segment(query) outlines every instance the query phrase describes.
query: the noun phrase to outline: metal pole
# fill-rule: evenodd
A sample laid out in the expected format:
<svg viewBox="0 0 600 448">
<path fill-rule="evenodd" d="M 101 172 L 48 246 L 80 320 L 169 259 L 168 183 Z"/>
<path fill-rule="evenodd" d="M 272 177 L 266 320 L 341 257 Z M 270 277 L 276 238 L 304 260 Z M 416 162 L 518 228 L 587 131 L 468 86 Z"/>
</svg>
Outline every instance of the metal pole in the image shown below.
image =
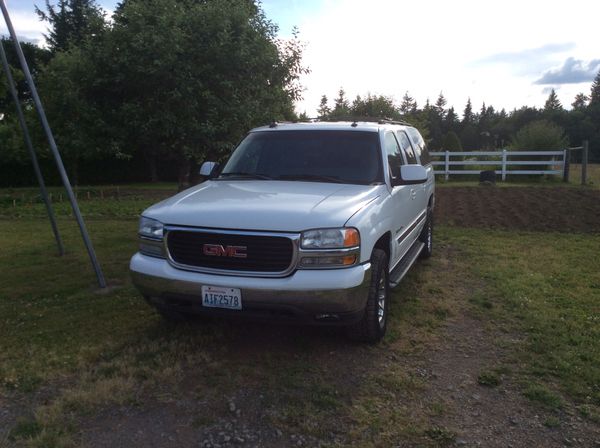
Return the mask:
<svg viewBox="0 0 600 448">
<path fill-rule="evenodd" d="M 582 156 L 582 168 L 581 181 L 581 185 L 586 185 L 587 181 L 587 169 L 588 161 L 589 143 L 586 139 L 583 143 Z"/>
<path fill-rule="evenodd" d="M 8 86 L 16 106 L 18 118 L 24 137 L 25 144 L 31 157 L 35 174 L 39 185 L 42 198 L 44 202 L 58 248 L 60 257 L 65 254 L 64 246 L 59 233 L 51 203 L 48 196 L 44 180 L 39 165 L 38 160 L 31 141 L 29 132 L 18 96 L 15 83 L 13 78 L 5 51 L 0 41 L 0 56 L 4 70 L 6 73 Z"/>
<path fill-rule="evenodd" d="M 63 183 L 65 188 L 82 235 L 83 240 L 93 267 L 95 271 L 100 288 L 105 288 L 106 284 L 103 273 L 98 261 L 74 195 L 58 149 L 48 122 L 40 99 L 22 50 L 5 4 L 4 0 L 0 0 L 0 6 L 8 29 L 13 41 L 17 55 L 28 84 L 43 128 L 46 134 L 50 148 L 52 152 Z"/>
</svg>

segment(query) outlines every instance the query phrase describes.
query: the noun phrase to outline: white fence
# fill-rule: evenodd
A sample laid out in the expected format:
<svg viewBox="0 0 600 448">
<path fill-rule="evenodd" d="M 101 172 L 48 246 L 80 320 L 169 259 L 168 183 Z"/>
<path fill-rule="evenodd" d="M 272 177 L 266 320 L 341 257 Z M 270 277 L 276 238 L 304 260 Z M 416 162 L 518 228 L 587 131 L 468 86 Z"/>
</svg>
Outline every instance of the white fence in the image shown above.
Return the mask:
<svg viewBox="0 0 600 448">
<path fill-rule="evenodd" d="M 465 174 L 474 174 L 479 175 L 481 171 L 492 170 L 501 175 L 502 180 L 506 180 L 506 175 L 541 175 L 546 174 L 563 175 L 565 170 L 565 162 L 568 156 L 568 149 L 555 151 L 512 151 L 504 150 L 498 151 L 438 152 L 431 152 L 430 155 L 434 158 L 432 162 L 435 174 L 444 174 L 447 181 L 450 175 Z M 523 160 L 524 157 L 531 157 L 532 160 Z M 443 157 L 443 160 L 434 160 L 438 157 Z M 518 156 L 518 161 L 510 159 Z M 478 169 L 468 169 L 472 167 Z M 443 170 L 438 168 L 443 166 Z"/>
</svg>

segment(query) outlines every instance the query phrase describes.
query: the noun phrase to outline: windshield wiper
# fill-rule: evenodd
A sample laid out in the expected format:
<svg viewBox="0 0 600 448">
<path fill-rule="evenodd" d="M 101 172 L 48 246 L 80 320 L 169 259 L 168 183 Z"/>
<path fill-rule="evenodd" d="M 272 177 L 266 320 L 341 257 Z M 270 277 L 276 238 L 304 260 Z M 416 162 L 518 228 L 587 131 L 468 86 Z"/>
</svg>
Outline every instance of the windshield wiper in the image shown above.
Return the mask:
<svg viewBox="0 0 600 448">
<path fill-rule="evenodd" d="M 263 174 L 258 173 L 240 172 L 229 172 L 227 173 L 222 173 L 218 176 L 221 177 L 227 176 L 236 177 L 240 177 L 253 179 L 268 180 L 273 180 L 273 177 Z"/>
<path fill-rule="evenodd" d="M 287 175 L 281 175 L 276 179 L 287 180 L 303 180 L 319 182 L 344 183 L 347 183 L 338 177 L 334 176 L 317 175 L 307 174 L 291 174 Z"/>
</svg>

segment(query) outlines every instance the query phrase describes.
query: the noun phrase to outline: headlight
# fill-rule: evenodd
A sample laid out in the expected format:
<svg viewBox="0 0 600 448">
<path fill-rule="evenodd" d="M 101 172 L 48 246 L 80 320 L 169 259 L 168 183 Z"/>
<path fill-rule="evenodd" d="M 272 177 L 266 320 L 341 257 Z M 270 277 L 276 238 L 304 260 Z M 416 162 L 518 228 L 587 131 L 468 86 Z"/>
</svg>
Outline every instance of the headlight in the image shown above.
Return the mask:
<svg viewBox="0 0 600 448">
<path fill-rule="evenodd" d="M 359 261 L 360 249 L 360 236 L 358 230 L 351 228 L 317 229 L 303 232 L 301 236 L 300 261 L 298 267 L 302 269 L 317 269 L 336 268 L 353 266 Z"/>
<path fill-rule="evenodd" d="M 301 242 L 301 249 L 340 249 L 360 246 L 360 238 L 358 230 L 351 228 L 341 228 L 339 229 L 320 229 L 310 230 L 302 233 Z"/>
<path fill-rule="evenodd" d="M 141 216 L 139 224 L 139 229 L 138 234 L 142 237 L 154 239 L 163 239 L 163 224 L 156 220 L 148 218 Z"/>
</svg>

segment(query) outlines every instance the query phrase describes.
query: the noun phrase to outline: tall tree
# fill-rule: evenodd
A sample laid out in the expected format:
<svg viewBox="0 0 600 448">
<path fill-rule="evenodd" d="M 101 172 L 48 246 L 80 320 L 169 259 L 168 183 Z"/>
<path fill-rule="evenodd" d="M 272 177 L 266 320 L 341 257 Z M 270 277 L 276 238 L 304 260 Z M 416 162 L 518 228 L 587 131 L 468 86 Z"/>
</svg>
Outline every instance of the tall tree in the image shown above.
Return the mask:
<svg viewBox="0 0 600 448">
<path fill-rule="evenodd" d="M 118 98 L 115 128 L 124 122 L 122 144 L 140 149 L 152 170 L 159 159 L 170 159 L 178 165 L 179 184 L 185 184 L 193 164 L 206 158 L 217 160 L 224 158 L 246 130 L 259 124 L 276 120 L 294 119 L 293 101 L 301 97 L 302 88 L 298 83 L 299 77 L 307 71 L 301 63 L 303 47 L 296 32 L 292 39 L 281 41 L 276 39 L 277 28 L 266 16 L 258 4 L 248 0 L 222 0 L 200 1 L 174 0 L 129 0 L 121 5 L 114 17 L 114 23 L 103 50 L 104 63 L 102 85 L 109 97 Z"/>
<path fill-rule="evenodd" d="M 469 97 L 463 111 L 463 116 L 460 127 L 460 138 L 462 146 L 466 150 L 474 150 L 479 149 L 479 138 L 474 115 L 470 98 Z"/>
<path fill-rule="evenodd" d="M 456 131 L 459 122 L 458 117 L 454 109 L 454 107 L 450 107 L 448 110 L 444 119 L 443 126 L 444 131 L 447 132 L 452 131 Z"/>
<path fill-rule="evenodd" d="M 468 99 L 463 112 L 463 117 L 462 121 L 463 125 L 469 123 L 473 123 L 474 119 L 472 108 L 472 104 L 470 98 L 468 98 Z"/>
<path fill-rule="evenodd" d="M 326 118 L 330 115 L 331 111 L 330 107 L 328 105 L 328 99 L 326 95 L 322 95 L 319 106 L 318 110 L 317 110 L 319 118 L 324 119 L 322 118 Z"/>
<path fill-rule="evenodd" d="M 563 107 L 556 93 L 555 89 L 551 89 L 551 91 L 545 103 L 544 107 L 544 111 L 547 112 L 562 111 Z"/>
<path fill-rule="evenodd" d="M 410 96 L 408 91 L 406 91 L 403 97 L 400 107 L 400 112 L 404 115 L 414 114 L 417 110 L 417 104 L 415 100 L 412 96 Z"/>
<path fill-rule="evenodd" d="M 348 99 L 346 98 L 346 94 L 343 88 L 340 88 L 338 92 L 338 97 L 334 101 L 334 108 L 331 113 L 331 115 L 337 117 L 341 117 L 348 116 L 350 111 L 350 107 Z"/>
<path fill-rule="evenodd" d="M 592 105 L 596 106 L 600 105 L 600 71 L 599 71 L 594 80 L 591 87 L 590 101 L 590 105 Z"/>
<path fill-rule="evenodd" d="M 445 107 L 447 103 L 447 101 L 442 92 L 441 91 L 436 101 L 435 106 L 434 106 L 437 113 L 440 118 L 443 119 L 445 115 Z"/>
<path fill-rule="evenodd" d="M 40 20 L 49 22 L 48 34 L 43 35 L 46 39 L 49 50 L 53 53 L 67 50 L 70 46 L 80 44 L 86 39 L 98 37 L 106 27 L 106 23 L 103 11 L 95 0 L 59 0 L 57 5 L 53 6 L 50 2 L 50 0 L 46 0 L 44 11 L 35 5 L 35 10 Z"/>
</svg>

